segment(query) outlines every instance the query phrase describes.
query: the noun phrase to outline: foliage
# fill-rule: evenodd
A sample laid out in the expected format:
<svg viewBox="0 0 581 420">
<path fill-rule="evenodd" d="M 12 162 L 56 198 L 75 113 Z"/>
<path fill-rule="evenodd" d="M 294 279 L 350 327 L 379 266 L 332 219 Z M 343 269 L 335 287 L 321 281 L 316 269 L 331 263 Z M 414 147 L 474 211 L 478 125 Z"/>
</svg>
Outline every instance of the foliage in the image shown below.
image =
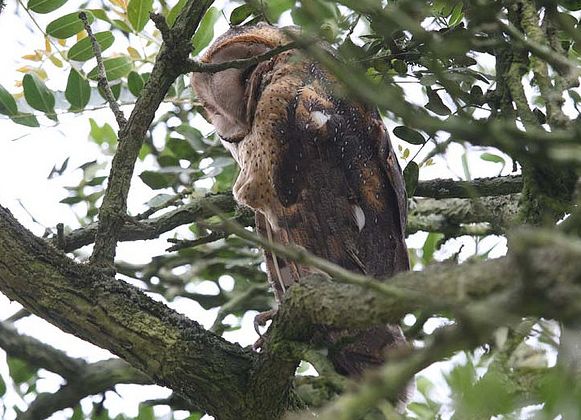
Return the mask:
<svg viewBox="0 0 581 420">
<path fill-rule="evenodd" d="M 519 200 L 518 221 L 551 227 L 572 208 L 573 192 L 581 153 L 578 147 L 580 31 L 578 1 L 507 1 L 437 0 L 422 2 L 412 0 L 272 1 L 226 1 L 223 10 L 210 6 L 190 42 L 193 56 L 199 54 L 225 26 L 250 24 L 260 21 L 300 25 L 306 37 L 323 39 L 337 51 L 333 57 L 312 45 L 303 46 L 305 53 L 319 58 L 343 83 L 347 92 L 377 106 L 391 129 L 402 162 L 408 195 L 414 197 L 421 179 L 447 172 L 447 166 L 470 182 L 476 166 L 479 175 L 497 176 L 523 172 L 524 188 Z M 60 200 L 76 213 L 80 226 L 64 226 L 65 235 L 97 222 L 112 158 L 118 148 L 118 132 L 113 119 L 104 123 L 91 118 L 91 111 L 107 107 L 106 95 L 98 84 L 99 71 L 93 48 L 73 3 L 65 0 L 28 0 L 17 8 L 18 19 L 41 28 L 44 48 L 24 52 L 16 91 L 0 84 L 0 117 L 35 130 L 57 125 L 63 114 L 76 113 L 87 124 L 88 141 L 98 146 L 102 154 L 73 169 L 66 162 L 55 162 L 51 178 L 75 172 L 79 183 L 67 186 L 68 195 Z M 579 382 L 569 373 L 547 363 L 558 351 L 552 323 L 536 319 L 524 334 L 514 323 L 501 339 L 498 333 L 457 353 L 442 366 L 443 375 L 432 368 L 417 376 L 417 392 L 405 415 L 410 418 L 524 418 L 527 414 L 549 419 L 559 414 L 576 418 L 581 414 Z M 244 315 L 253 310 L 264 311 L 274 305 L 261 264 L 262 252 L 253 245 L 216 228 L 218 217 L 206 217 L 189 224 L 173 241 L 173 252 L 163 252 L 146 264 L 117 263 L 117 271 L 167 302 L 186 298 L 217 314 L 212 331 L 220 335 L 240 328 Z M 139 155 L 139 180 L 150 189 L 145 212 L 133 215 L 137 221 L 164 214 L 210 193 L 228 193 L 236 177 L 238 168 L 213 131 L 208 129 L 186 75 L 181 74 L 172 85 L 144 140 Z M 165 16 L 171 28 L 187 1 L 101 0 L 82 4 L 103 56 L 104 71 L 115 99 L 127 113 L 147 87 L 163 37 L 148 16 L 152 10 Z M 509 227 L 505 221 L 465 219 L 451 224 L 436 209 L 424 225 L 429 233 L 417 234 L 410 241 L 413 267 L 419 270 L 442 260 L 455 265 L 460 260 L 487 260 L 499 238 L 487 236 L 491 229 L 504 234 Z M 20 411 L 8 396 L 16 394 L 28 404 L 40 395 L 35 385 L 44 375 L 32 362 L 8 356 L 8 375 L 0 378 L 0 417 Z M 410 313 L 403 323 L 411 340 L 419 347 L 432 343 L 433 325 L 460 322 L 450 310 Z M 66 413 L 72 418 L 109 419 L 104 388 L 89 409 L 77 401 Z M 184 418 L 170 401 L 154 401 L 140 405 L 136 417 L 121 415 L 114 418 L 158 419 L 151 405 L 172 405 L 171 418 Z M 230 209 L 226 216 L 249 220 L 242 209 Z M 203 415 L 193 409 L 187 418 L 196 419 Z M 199 292 L 210 283 L 214 294 Z M 480 194 L 467 189 L 466 196 L 476 198 Z M 422 202 L 410 202 L 410 214 Z"/>
</svg>

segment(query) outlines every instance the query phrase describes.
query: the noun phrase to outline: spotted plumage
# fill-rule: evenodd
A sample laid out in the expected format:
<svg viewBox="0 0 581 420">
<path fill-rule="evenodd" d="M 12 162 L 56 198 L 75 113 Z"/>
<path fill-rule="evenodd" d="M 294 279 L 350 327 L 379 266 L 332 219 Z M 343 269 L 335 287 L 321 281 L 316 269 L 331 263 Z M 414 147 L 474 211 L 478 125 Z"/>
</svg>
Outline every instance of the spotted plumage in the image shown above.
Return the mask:
<svg viewBox="0 0 581 420">
<path fill-rule="evenodd" d="M 231 69 L 215 74 L 196 73 L 192 79 L 193 86 L 224 143 L 239 163 L 241 170 L 233 189 L 237 201 L 256 210 L 257 228 L 263 234 L 284 244 L 293 243 L 348 269 L 383 279 L 410 268 L 404 238 L 407 207 L 402 175 L 385 127 L 377 111 L 371 107 L 341 95 L 338 83 L 329 72 L 296 50 L 290 50 L 260 64 L 247 73 L 237 69 Z M 385 349 L 404 341 L 399 327 L 381 325 L 358 331 L 320 329 L 330 349 L 330 357 L 339 372 L 356 376 L 365 368 L 383 362 Z M 203 62 L 215 63 L 257 55 L 289 41 L 284 31 L 262 24 L 257 26 L 232 29 L 216 41 L 202 58 Z M 266 252 L 268 275 L 280 303 L 286 289 L 311 272 L 310 268 L 274 256 Z M 347 337 L 353 338 L 347 346 L 338 346 Z M 350 310 L 365 310 L 365 308 L 346 308 Z"/>
</svg>

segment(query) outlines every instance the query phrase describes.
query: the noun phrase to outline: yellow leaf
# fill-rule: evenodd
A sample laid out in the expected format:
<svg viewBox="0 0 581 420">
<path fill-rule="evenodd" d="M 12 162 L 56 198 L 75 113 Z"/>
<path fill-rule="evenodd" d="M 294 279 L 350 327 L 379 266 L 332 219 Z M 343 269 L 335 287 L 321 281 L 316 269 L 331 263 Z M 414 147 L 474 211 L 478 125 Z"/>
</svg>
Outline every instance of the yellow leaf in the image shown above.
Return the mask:
<svg viewBox="0 0 581 420">
<path fill-rule="evenodd" d="M 55 66 L 60 68 L 64 66 L 63 65 L 62 61 L 53 55 L 52 55 L 48 57 L 49 59 Z"/>
<path fill-rule="evenodd" d="M 140 60 L 141 58 L 140 54 L 139 53 L 136 49 L 132 47 L 128 47 L 127 50 L 131 58 L 135 60 Z"/>
<path fill-rule="evenodd" d="M 27 54 L 22 56 L 22 59 L 33 61 L 40 61 L 41 59 L 41 55 L 37 52 L 34 54 Z"/>
<path fill-rule="evenodd" d="M 46 71 L 40 68 L 31 68 L 30 70 L 36 74 L 40 79 L 45 80 L 48 78 Z"/>
<path fill-rule="evenodd" d="M 16 71 L 23 73 L 27 73 L 33 70 L 32 69 L 30 66 L 24 66 L 19 68 Z"/>
<path fill-rule="evenodd" d="M 50 41 L 48 37 L 45 37 L 45 50 L 48 54 L 49 53 L 52 51 L 52 47 Z"/>
<path fill-rule="evenodd" d="M 59 39 L 56 41 L 60 44 L 58 45 L 65 46 L 66 44 L 66 40 L 64 39 Z"/>
<path fill-rule="evenodd" d="M 112 4 L 113 4 L 125 10 L 127 9 L 127 2 L 124 0 L 110 0 Z"/>
<path fill-rule="evenodd" d="M 76 34 L 77 41 L 79 41 L 87 37 L 87 34 L 85 30 L 80 31 L 82 32 L 77 33 L 77 36 Z"/>
</svg>

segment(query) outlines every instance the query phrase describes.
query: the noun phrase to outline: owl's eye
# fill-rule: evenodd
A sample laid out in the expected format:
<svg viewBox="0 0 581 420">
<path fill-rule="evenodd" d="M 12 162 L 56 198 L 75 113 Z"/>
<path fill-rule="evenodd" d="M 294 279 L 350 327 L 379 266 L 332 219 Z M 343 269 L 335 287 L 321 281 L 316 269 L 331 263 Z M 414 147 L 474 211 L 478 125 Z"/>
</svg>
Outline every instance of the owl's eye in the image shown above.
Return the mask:
<svg viewBox="0 0 581 420">
<path fill-rule="evenodd" d="M 253 65 L 245 69 L 241 72 L 241 82 L 244 84 L 246 84 L 251 76 L 254 70 L 256 69 L 257 65 Z"/>
</svg>

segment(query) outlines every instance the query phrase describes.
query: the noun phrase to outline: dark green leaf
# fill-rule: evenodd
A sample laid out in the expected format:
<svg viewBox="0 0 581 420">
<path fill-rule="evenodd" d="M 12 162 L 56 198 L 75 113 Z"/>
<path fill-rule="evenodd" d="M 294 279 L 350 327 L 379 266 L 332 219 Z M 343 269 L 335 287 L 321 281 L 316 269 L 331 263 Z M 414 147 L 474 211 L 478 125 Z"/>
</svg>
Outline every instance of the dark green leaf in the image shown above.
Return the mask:
<svg viewBox="0 0 581 420">
<path fill-rule="evenodd" d="M 143 30 L 149 19 L 149 14 L 153 8 L 153 0 L 129 0 L 127 9 L 128 19 L 135 30 L 139 32 Z"/>
<path fill-rule="evenodd" d="M 145 203 L 148 207 L 158 207 L 163 206 L 167 203 L 174 198 L 174 196 L 170 194 L 158 194 L 152 198 Z"/>
<path fill-rule="evenodd" d="M 39 127 L 40 125 L 37 119 L 33 114 L 27 113 L 19 113 L 13 116 L 10 116 L 10 119 L 14 122 L 18 124 L 30 127 Z"/>
<path fill-rule="evenodd" d="M 177 4 L 171 9 L 167 16 L 167 21 L 170 28 L 173 26 L 177 17 L 183 8 L 186 2 L 186 0 L 179 0 Z"/>
<path fill-rule="evenodd" d="M 458 1 L 451 12 L 448 25 L 451 27 L 453 27 L 457 25 L 462 21 L 463 17 L 462 8 L 463 10 L 463 3 L 462 1 Z"/>
<path fill-rule="evenodd" d="M 190 143 L 186 140 L 170 137 L 166 143 L 167 146 L 171 151 L 178 159 L 193 160 L 199 155 L 194 149 Z"/>
<path fill-rule="evenodd" d="M 208 45 L 213 38 L 214 34 L 214 25 L 219 17 L 220 13 L 218 9 L 214 7 L 210 7 L 205 14 L 200 23 L 197 30 L 192 39 L 192 43 L 195 51 L 199 52 Z"/>
<path fill-rule="evenodd" d="M 433 112 L 438 115 L 446 116 L 451 114 L 451 110 L 445 105 L 440 97 L 437 92 L 427 88 L 427 93 L 429 101 L 425 106 L 425 108 Z"/>
<path fill-rule="evenodd" d="M 137 72 L 133 71 L 129 73 L 128 78 L 128 87 L 129 91 L 135 96 L 138 97 L 144 85 L 143 79 L 141 77 Z"/>
<path fill-rule="evenodd" d="M 230 16 L 230 24 L 235 26 L 241 24 L 245 20 L 253 13 L 254 9 L 250 4 L 244 4 L 239 6 L 233 10 Z"/>
<path fill-rule="evenodd" d="M 37 13 L 44 14 L 51 12 L 59 8 L 67 2 L 67 0 L 29 0 L 27 5 L 29 9 Z"/>
<path fill-rule="evenodd" d="M 119 29 L 124 32 L 129 33 L 133 32 L 132 31 L 131 27 L 125 23 L 123 20 L 115 19 L 113 20 L 112 21 L 112 25 L 118 29 Z"/>
<path fill-rule="evenodd" d="M 538 108 L 536 106 L 533 110 L 533 113 L 537 119 L 537 120 L 541 125 L 546 123 L 547 121 L 546 115 Z"/>
<path fill-rule="evenodd" d="M 54 119 L 57 117 L 54 112 L 55 100 L 53 93 L 47 88 L 43 81 L 34 74 L 25 74 L 23 80 L 23 88 L 26 101 L 32 108 L 46 113 L 50 117 Z"/>
<path fill-rule="evenodd" d="M 413 196 L 417 187 L 419 175 L 419 166 L 415 162 L 411 161 L 407 165 L 403 172 L 405 182 L 406 186 L 406 190 L 408 197 L 413 197 Z"/>
<path fill-rule="evenodd" d="M 110 85 L 110 87 L 111 91 L 115 100 L 118 100 L 120 96 L 121 90 L 121 83 L 116 83 L 118 84 Z M 102 87 L 98 87 L 98 91 L 100 95 L 103 99 L 107 99 L 104 91 Z"/>
<path fill-rule="evenodd" d="M 396 59 L 392 61 L 392 65 L 395 71 L 400 75 L 406 74 L 407 72 L 407 67 L 406 63 L 402 60 L 398 59 Z"/>
<path fill-rule="evenodd" d="M 73 197 L 68 197 L 61 200 L 59 202 L 63 204 L 68 204 L 70 205 L 79 203 L 83 201 L 83 198 L 79 196 L 71 196 Z"/>
<path fill-rule="evenodd" d="M 397 126 L 393 131 L 394 134 L 401 139 L 411 144 L 418 145 L 423 145 L 426 141 L 423 135 L 419 132 L 408 127 L 404 126 Z"/>
<path fill-rule="evenodd" d="M 94 55 L 92 44 L 90 38 L 86 37 L 75 44 L 71 47 L 67 55 L 70 60 L 79 61 L 85 61 L 95 56 Z M 94 35 L 99 45 L 102 52 L 109 48 L 114 42 L 114 36 L 112 32 L 108 31 L 99 32 Z"/>
<path fill-rule="evenodd" d="M 560 4 L 567 9 L 571 11 L 576 11 L 581 10 L 581 0 L 559 0 L 559 4 Z"/>
<path fill-rule="evenodd" d="M 505 159 L 500 156 L 490 153 L 482 153 L 480 156 L 481 159 L 485 161 L 496 163 L 505 164 Z"/>
<path fill-rule="evenodd" d="M 37 370 L 32 367 L 24 360 L 13 357 L 8 357 L 7 360 L 9 371 L 11 377 L 16 384 L 20 384 L 29 381 L 35 374 Z"/>
<path fill-rule="evenodd" d="M 13 96 L 0 84 L 0 113 L 6 115 L 12 116 L 18 113 L 17 105 Z"/>
<path fill-rule="evenodd" d="M 56 38 L 65 39 L 70 37 L 80 32 L 84 29 L 84 25 L 79 16 L 79 11 L 63 16 L 49 23 L 46 29 L 47 34 Z M 93 22 L 94 18 L 91 13 L 86 11 L 87 18 L 89 23 Z"/>
<path fill-rule="evenodd" d="M 95 186 L 102 185 L 102 184 L 107 178 L 107 176 L 98 176 L 100 177 L 95 177 L 86 183 L 87 186 Z"/>
<path fill-rule="evenodd" d="M 125 76 L 131 71 L 133 67 L 133 63 L 130 57 L 126 56 L 118 56 L 120 57 L 109 58 L 104 60 L 103 63 L 105 70 L 106 76 L 109 81 L 115 80 Z M 94 67 L 88 74 L 88 78 L 93 80 L 97 80 L 98 76 L 98 68 Z"/>
<path fill-rule="evenodd" d="M 91 88 L 88 80 L 83 77 L 78 71 L 73 68 L 71 68 L 69 75 L 65 92 L 65 96 L 71 105 L 71 110 L 75 111 L 79 111 L 83 110 L 90 100 L 91 92 Z"/>
<path fill-rule="evenodd" d="M 172 185 L 176 178 L 176 176 L 162 173 L 157 171 L 143 171 L 139 176 L 143 182 L 147 185 L 152 189 L 159 189 L 168 187 Z"/>
</svg>

